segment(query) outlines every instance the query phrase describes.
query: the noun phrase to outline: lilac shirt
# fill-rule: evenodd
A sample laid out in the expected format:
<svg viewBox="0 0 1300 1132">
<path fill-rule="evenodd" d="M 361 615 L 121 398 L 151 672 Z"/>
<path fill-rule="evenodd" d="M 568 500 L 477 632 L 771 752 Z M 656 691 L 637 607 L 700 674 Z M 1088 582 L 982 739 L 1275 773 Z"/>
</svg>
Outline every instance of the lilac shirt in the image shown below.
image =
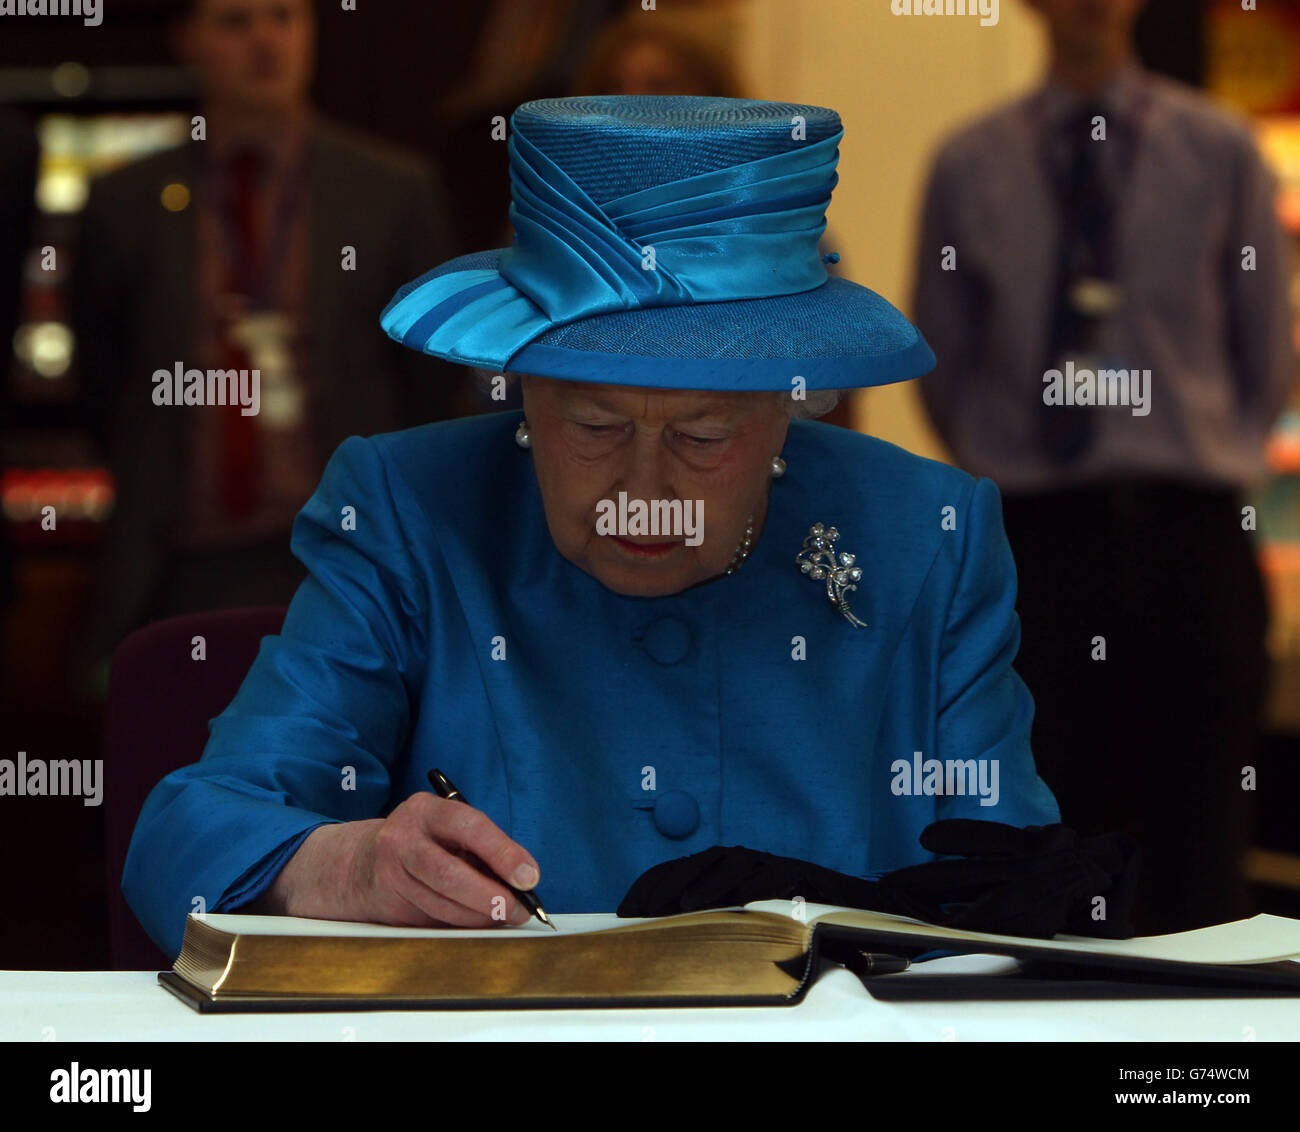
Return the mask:
<svg viewBox="0 0 1300 1132">
<path fill-rule="evenodd" d="M 1139 140 L 1130 157 L 1109 143 L 1100 154 L 1102 177 L 1119 186 L 1117 280 L 1124 298 L 1114 324 L 1114 340 L 1125 365 L 1152 370 L 1147 416 L 1120 405 L 1069 410 L 1093 413 L 1094 442 L 1074 466 L 1056 468 L 1037 439 L 1058 256 L 1058 196 L 1046 172 L 1064 159 L 1059 126 L 1083 100 L 1053 82 L 959 131 L 940 148 L 925 198 L 913 316 L 939 358 L 936 370 L 922 381 L 922 394 L 937 429 L 959 464 L 976 475 L 992 477 L 1008 495 L 1142 475 L 1169 476 L 1206 484 L 1239 484 L 1266 473 L 1263 444 L 1289 393 L 1294 371 L 1288 300 L 1289 249 L 1274 212 L 1274 183 L 1242 122 L 1191 89 L 1130 66 L 1100 95 L 1108 117 L 1140 122 Z M 956 249 L 956 271 L 942 270 L 943 247 Z M 1257 250 L 1256 270 L 1241 268 L 1246 244 Z"/>
</svg>

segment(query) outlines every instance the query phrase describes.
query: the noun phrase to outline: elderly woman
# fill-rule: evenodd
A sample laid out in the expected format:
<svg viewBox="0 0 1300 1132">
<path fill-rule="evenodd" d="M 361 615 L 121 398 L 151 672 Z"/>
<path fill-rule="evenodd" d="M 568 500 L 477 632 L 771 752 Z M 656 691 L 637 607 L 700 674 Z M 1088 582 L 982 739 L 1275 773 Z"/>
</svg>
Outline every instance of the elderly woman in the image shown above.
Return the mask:
<svg viewBox="0 0 1300 1132">
<path fill-rule="evenodd" d="M 828 276 L 817 252 L 843 130 L 833 110 L 766 102 L 629 96 L 526 103 L 512 117 L 513 248 L 459 258 L 401 289 L 382 317 L 387 333 L 415 349 L 521 379 L 524 409 L 345 441 L 295 525 L 292 548 L 309 570 L 278 637 L 267 638 L 236 699 L 214 722 L 202 761 L 165 777 L 142 809 L 123 876 L 124 893 L 157 943 L 173 954 L 198 896 L 209 911 L 248 909 L 324 918 L 480 927 L 528 917 L 505 884 L 538 889 L 549 912 L 609 911 L 648 867 L 717 844 L 742 844 L 865 878 L 932 858 L 917 839 L 931 821 L 962 816 L 1023 826 L 1060 820 L 1028 748 L 1033 701 L 1011 666 L 1018 646 L 1014 572 L 994 485 L 868 437 L 801 418 L 827 409 L 837 389 L 904 380 L 929 370 L 934 356 L 912 326 L 873 291 Z M 474 806 L 430 794 L 425 775 L 436 765 Z"/>
</svg>

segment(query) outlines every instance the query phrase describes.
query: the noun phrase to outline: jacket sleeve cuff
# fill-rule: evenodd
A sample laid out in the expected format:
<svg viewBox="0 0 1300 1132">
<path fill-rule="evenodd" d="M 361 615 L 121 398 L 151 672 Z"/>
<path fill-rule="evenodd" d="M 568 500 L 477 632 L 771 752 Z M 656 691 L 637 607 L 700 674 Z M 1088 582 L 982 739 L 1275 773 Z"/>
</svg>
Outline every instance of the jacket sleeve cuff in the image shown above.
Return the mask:
<svg viewBox="0 0 1300 1132">
<path fill-rule="evenodd" d="M 232 912 L 254 901 L 268 889 L 280 872 L 314 830 L 326 824 L 336 824 L 331 820 L 325 820 L 312 825 L 279 846 L 251 867 L 235 881 L 211 910 L 215 912 Z"/>
</svg>

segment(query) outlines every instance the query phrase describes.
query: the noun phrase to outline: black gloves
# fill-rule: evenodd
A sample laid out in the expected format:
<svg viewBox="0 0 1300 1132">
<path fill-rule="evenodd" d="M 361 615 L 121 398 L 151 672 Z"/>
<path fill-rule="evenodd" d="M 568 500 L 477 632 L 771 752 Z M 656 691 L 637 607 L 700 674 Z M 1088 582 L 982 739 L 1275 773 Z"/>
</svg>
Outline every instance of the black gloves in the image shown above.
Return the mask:
<svg viewBox="0 0 1300 1132">
<path fill-rule="evenodd" d="M 1131 838 L 1118 833 L 1081 839 L 1061 824 L 1021 829 L 996 822 L 955 819 L 933 823 L 922 832 L 921 846 L 947 859 L 902 868 L 871 882 L 813 864 L 742 847 L 715 847 L 650 868 L 635 881 L 617 910 L 620 916 L 654 916 L 800 896 L 807 901 L 895 913 L 947 927 L 1047 939 L 1058 933 L 1119 938 L 1132 936 L 1130 917 L 1137 880 L 1137 847 Z M 1094 919 L 1095 897 L 1104 897 L 1104 918 Z"/>
<path fill-rule="evenodd" d="M 1061 824 L 1020 829 L 1003 823 L 956 819 L 933 823 L 922 832 L 921 846 L 946 858 L 901 869 L 880 878 L 881 902 L 874 908 L 954 928 L 1047 939 L 1058 933 L 1126 939 L 1134 935 L 1130 920 L 1138 874 L 1138 849 L 1132 838 L 1120 833 L 1081 838 Z"/>
<path fill-rule="evenodd" d="M 810 902 L 859 907 L 877 907 L 877 883 L 836 872 L 811 863 L 736 846 L 729 848 L 715 846 L 698 853 L 659 864 L 642 874 L 633 884 L 617 909 L 619 916 L 655 916 L 742 904 L 763 899 L 790 899 L 797 895 Z"/>
</svg>

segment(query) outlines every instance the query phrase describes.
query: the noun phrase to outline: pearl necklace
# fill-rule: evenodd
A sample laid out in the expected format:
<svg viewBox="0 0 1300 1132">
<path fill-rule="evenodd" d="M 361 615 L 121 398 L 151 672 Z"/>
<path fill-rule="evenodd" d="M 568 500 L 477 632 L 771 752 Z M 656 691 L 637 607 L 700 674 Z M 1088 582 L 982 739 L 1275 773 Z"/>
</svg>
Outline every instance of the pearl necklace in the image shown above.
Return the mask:
<svg viewBox="0 0 1300 1132">
<path fill-rule="evenodd" d="M 747 521 L 744 537 L 734 553 L 724 574 L 730 575 L 737 571 L 749 556 L 753 542 L 753 516 L 751 515 Z"/>
</svg>

